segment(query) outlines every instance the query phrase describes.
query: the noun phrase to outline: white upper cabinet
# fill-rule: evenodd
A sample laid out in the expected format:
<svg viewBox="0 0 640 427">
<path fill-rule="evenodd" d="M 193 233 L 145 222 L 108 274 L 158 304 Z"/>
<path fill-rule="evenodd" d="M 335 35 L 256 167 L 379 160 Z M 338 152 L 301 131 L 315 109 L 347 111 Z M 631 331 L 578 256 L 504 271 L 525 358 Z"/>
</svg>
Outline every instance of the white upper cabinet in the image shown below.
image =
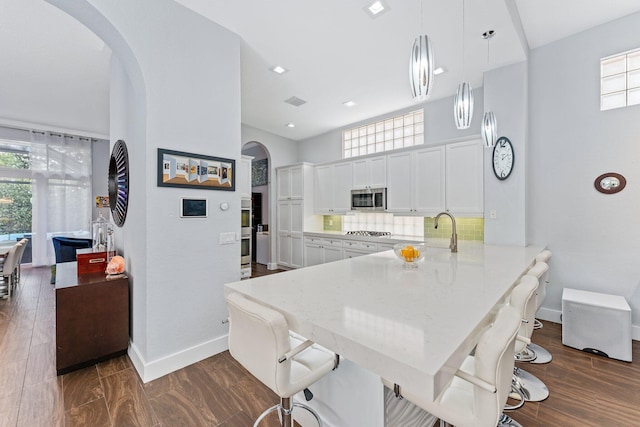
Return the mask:
<svg viewBox="0 0 640 427">
<path fill-rule="evenodd" d="M 350 210 L 350 193 L 352 186 L 352 166 L 351 162 L 345 162 L 336 164 L 317 166 L 315 169 L 315 201 L 314 199 L 315 212 L 319 214 L 335 214 L 344 213 Z"/>
<path fill-rule="evenodd" d="M 302 199 L 304 194 L 303 165 L 296 165 L 291 167 L 279 168 L 277 170 L 277 196 L 278 200 Z"/>
<path fill-rule="evenodd" d="M 444 210 L 445 206 L 445 150 L 443 146 L 419 150 L 414 152 L 412 168 L 413 174 L 412 178 L 414 190 L 413 206 L 416 211 L 428 216 L 436 214 Z"/>
<path fill-rule="evenodd" d="M 314 202 L 315 212 L 320 213 L 329 213 L 333 207 L 333 167 L 329 165 L 324 166 L 317 166 L 315 169 L 315 183 L 314 188 L 315 198 Z"/>
<path fill-rule="evenodd" d="M 445 178 L 444 174 L 445 158 L 445 147 L 422 148 L 417 150 L 397 153 L 388 155 L 387 160 L 387 210 L 396 213 L 405 213 L 429 215 L 435 214 L 445 209 Z"/>
<path fill-rule="evenodd" d="M 387 175 L 386 171 L 387 161 L 387 156 L 379 156 L 375 157 L 359 159 L 353 161 L 353 188 L 356 189 L 379 188 L 383 188 L 387 186 Z"/>
<path fill-rule="evenodd" d="M 480 140 L 473 140 L 446 145 L 446 208 L 455 215 L 483 216 L 483 146 Z"/>
<path fill-rule="evenodd" d="M 414 211 L 413 204 L 412 166 L 413 152 L 402 152 L 393 154 L 387 155 L 387 210 L 396 213 L 408 213 Z"/>
</svg>

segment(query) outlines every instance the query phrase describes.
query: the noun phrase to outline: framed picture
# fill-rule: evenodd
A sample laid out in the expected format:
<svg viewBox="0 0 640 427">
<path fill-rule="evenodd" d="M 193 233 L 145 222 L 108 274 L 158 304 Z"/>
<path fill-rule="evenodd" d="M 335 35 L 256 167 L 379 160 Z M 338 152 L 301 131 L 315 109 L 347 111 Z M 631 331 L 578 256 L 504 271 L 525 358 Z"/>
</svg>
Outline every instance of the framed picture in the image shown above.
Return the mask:
<svg viewBox="0 0 640 427">
<path fill-rule="evenodd" d="M 158 148 L 157 186 L 235 191 L 235 160 L 162 149 Z"/>
</svg>

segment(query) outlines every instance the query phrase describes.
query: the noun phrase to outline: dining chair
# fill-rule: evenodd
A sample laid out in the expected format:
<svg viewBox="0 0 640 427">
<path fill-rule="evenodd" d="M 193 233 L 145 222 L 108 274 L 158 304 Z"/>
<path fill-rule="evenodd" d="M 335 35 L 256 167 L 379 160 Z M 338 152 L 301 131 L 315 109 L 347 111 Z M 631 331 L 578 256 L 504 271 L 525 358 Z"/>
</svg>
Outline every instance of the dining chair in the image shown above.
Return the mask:
<svg viewBox="0 0 640 427">
<path fill-rule="evenodd" d="M 20 245 L 17 252 L 16 257 L 15 285 L 17 286 L 20 282 L 21 272 L 21 266 L 22 260 L 26 247 L 27 247 L 28 239 L 24 238 L 19 242 Z"/>
<path fill-rule="evenodd" d="M 446 389 L 433 401 L 425 398 L 425 394 L 419 389 L 414 389 L 383 379 L 385 386 L 393 390 L 397 398 L 406 399 L 439 418 L 441 426 L 450 424 L 460 427 L 477 427 L 518 426 L 520 425 L 502 412 L 509 394 L 513 374 L 514 362 L 513 356 L 517 334 L 521 323 L 521 315 L 513 306 L 505 305 L 500 309 L 493 322 L 483 333 L 478 342 L 474 354 L 467 357 Z"/>
<path fill-rule="evenodd" d="M 237 293 L 230 293 L 226 298 L 229 315 L 229 350 L 232 356 L 255 377 L 280 397 L 280 403 L 264 411 L 254 422 L 255 427 L 271 412 L 277 411 L 283 427 L 293 426 L 292 412 L 295 407 L 300 407 L 309 411 L 322 427 L 322 422 L 317 413 L 306 404 L 292 402 L 292 395 L 304 390 L 337 367 L 339 358 L 336 354 L 308 340 L 299 342 L 291 336 L 288 324 L 282 313 L 248 299 Z"/>
<path fill-rule="evenodd" d="M 76 261 L 76 249 L 91 248 L 93 243 L 92 239 L 86 238 L 74 238 L 57 236 L 52 238 L 52 242 L 54 249 L 56 261 L 56 264 L 60 263 Z M 54 264 L 51 268 L 51 278 L 50 283 L 55 285 L 56 272 L 56 268 Z"/>
<path fill-rule="evenodd" d="M 2 288 L 3 292 L 2 298 L 6 299 L 11 297 L 14 285 L 16 265 L 17 261 L 17 254 L 21 243 L 19 242 L 12 246 L 7 254 L 3 263 L 0 269 L 0 275 L 2 278 L 3 283 Z"/>
</svg>

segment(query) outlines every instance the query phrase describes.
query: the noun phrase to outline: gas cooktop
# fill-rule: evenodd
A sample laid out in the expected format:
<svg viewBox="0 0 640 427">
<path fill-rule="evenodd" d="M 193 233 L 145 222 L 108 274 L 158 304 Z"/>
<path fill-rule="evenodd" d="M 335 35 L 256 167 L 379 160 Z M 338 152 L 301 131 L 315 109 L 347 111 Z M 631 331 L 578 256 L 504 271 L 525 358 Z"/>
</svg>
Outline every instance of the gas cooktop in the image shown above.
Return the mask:
<svg viewBox="0 0 640 427">
<path fill-rule="evenodd" d="M 374 231 L 361 230 L 357 230 L 355 231 L 350 231 L 346 232 L 346 235 L 367 236 L 365 237 L 381 237 L 390 236 L 392 232 Z"/>
</svg>

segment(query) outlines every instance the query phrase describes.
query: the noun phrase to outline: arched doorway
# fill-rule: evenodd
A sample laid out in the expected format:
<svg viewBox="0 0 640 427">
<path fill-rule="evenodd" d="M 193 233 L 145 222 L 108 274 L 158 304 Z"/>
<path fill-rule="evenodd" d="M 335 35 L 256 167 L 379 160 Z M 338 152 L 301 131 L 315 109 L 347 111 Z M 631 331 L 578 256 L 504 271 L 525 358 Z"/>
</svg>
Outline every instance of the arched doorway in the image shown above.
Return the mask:
<svg viewBox="0 0 640 427">
<path fill-rule="evenodd" d="M 252 184 L 251 183 L 252 204 L 252 270 L 256 270 L 265 269 L 271 262 L 271 230 L 275 231 L 275 226 L 271 228 L 271 222 L 276 218 L 271 216 L 270 195 L 270 185 L 271 181 L 270 170 L 271 161 L 269 151 L 262 143 L 256 141 L 252 141 L 245 144 L 242 148 L 242 155 L 253 157 L 252 162 L 251 174 Z"/>
</svg>

